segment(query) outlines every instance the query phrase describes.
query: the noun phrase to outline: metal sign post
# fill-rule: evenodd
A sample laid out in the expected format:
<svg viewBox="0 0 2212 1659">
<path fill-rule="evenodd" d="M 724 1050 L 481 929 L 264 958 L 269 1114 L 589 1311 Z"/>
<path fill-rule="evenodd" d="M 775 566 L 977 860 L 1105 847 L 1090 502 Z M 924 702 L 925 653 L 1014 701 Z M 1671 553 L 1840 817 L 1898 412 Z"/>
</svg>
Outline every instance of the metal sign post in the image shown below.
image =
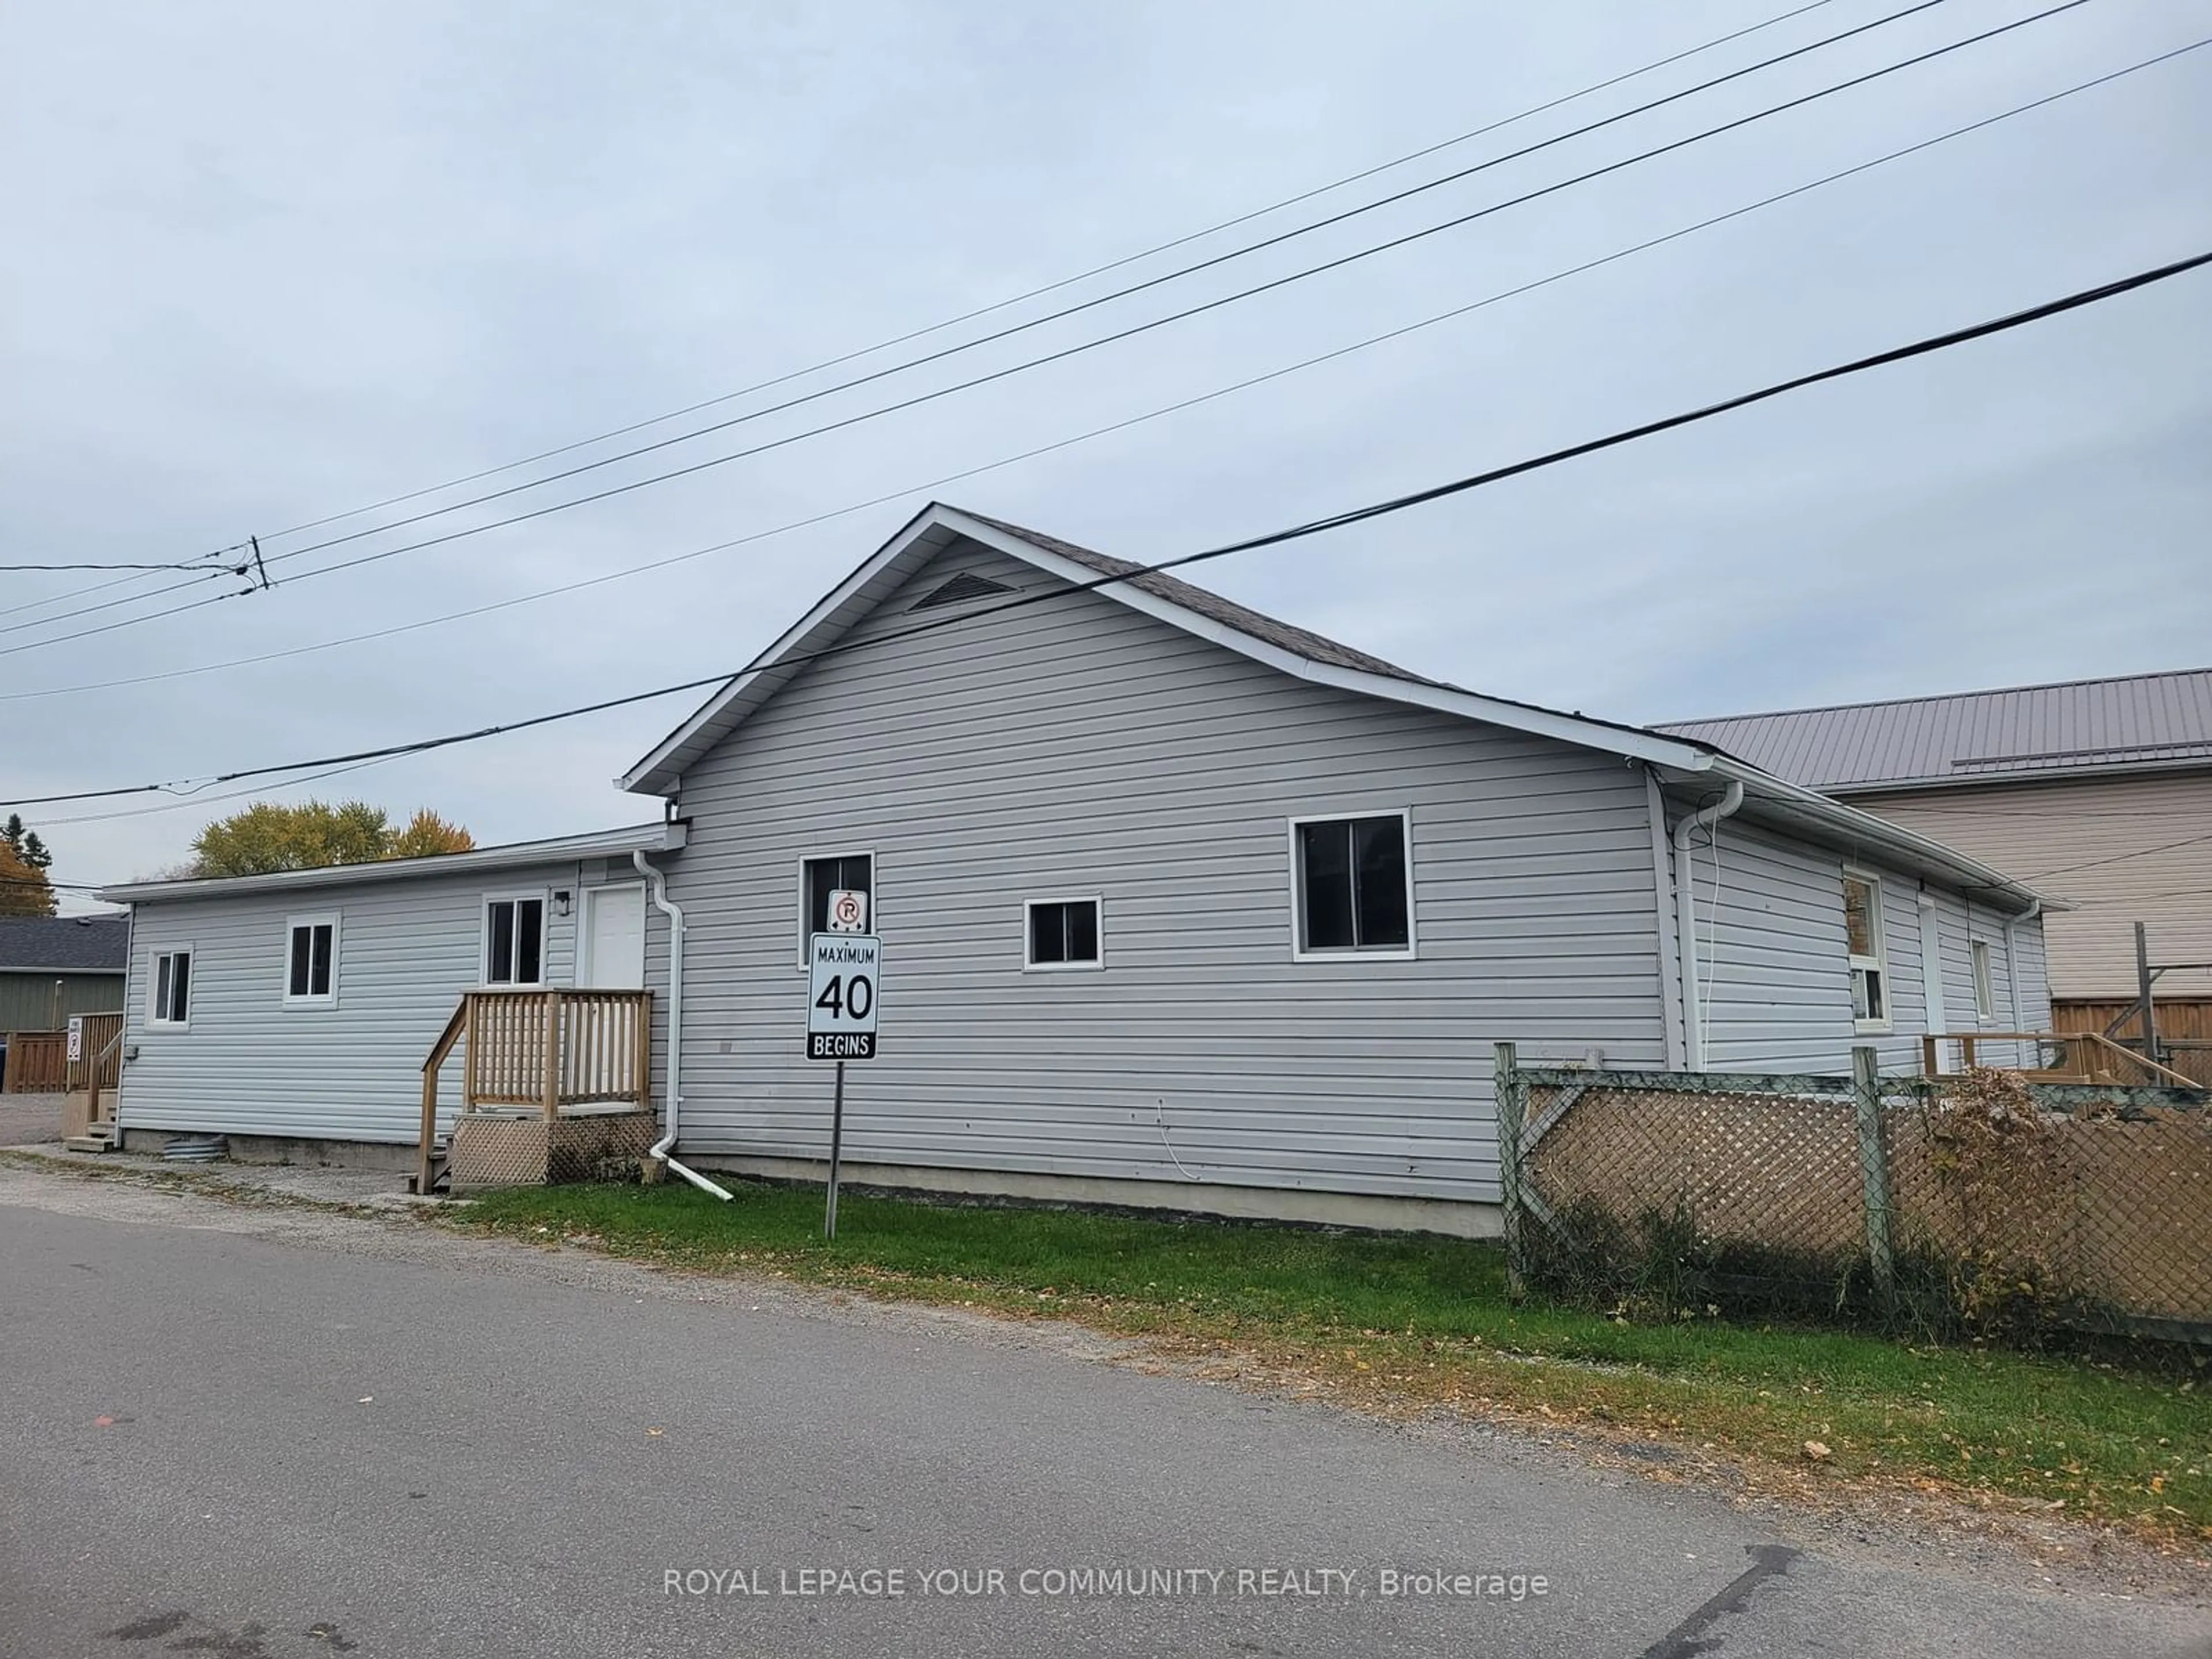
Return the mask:
<svg viewBox="0 0 2212 1659">
<path fill-rule="evenodd" d="M 845 1063 L 841 1060 L 836 1064 L 830 1147 L 826 1199 L 824 1232 L 826 1239 L 834 1240 L 836 1237 L 842 1147 L 842 1133 L 844 1092 Z"/>
<path fill-rule="evenodd" d="M 810 938 L 806 1057 L 811 1060 L 832 1060 L 836 1066 L 824 1231 L 826 1238 L 835 1239 L 840 1174 L 846 1061 L 871 1061 L 878 1053 L 881 945 L 877 936 L 840 931 L 813 933 Z M 837 899 L 861 897 L 860 914 L 865 914 L 865 896 L 842 894 L 832 895 L 831 919 L 841 920 Z"/>
</svg>

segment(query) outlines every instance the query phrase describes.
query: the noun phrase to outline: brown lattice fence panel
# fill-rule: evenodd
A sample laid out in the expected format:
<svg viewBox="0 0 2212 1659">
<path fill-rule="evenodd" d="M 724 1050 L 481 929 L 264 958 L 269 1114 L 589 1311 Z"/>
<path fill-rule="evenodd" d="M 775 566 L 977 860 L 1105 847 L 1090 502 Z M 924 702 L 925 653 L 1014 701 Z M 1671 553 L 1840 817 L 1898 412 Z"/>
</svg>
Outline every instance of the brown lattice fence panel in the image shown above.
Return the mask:
<svg viewBox="0 0 2212 1659">
<path fill-rule="evenodd" d="M 1558 1296 L 1676 1314 L 1710 1306 L 1817 1308 L 1923 1329 L 2081 1328 L 2212 1340 L 2212 1113 L 2189 1091 L 2030 1083 L 1990 1072 L 1938 1079 L 1878 1078 L 1865 1050 L 1852 1077 L 1615 1073 L 1517 1066 L 1509 1044 L 1498 1054 L 1498 1122 L 1508 1256 L 1519 1283 Z"/>
</svg>

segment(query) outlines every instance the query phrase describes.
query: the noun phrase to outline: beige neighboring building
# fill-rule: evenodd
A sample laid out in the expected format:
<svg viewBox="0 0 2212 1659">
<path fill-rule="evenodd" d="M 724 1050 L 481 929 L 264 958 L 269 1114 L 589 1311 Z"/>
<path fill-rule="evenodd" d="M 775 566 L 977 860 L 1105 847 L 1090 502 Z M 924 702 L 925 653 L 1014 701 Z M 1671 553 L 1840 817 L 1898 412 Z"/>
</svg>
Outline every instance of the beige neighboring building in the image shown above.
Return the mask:
<svg viewBox="0 0 2212 1659">
<path fill-rule="evenodd" d="M 1741 759 L 1948 843 L 2043 893 L 2054 903 L 2045 920 L 2051 995 L 2068 1001 L 2131 1001 L 2137 994 L 2133 923 L 2146 922 L 2152 962 L 2212 963 L 2212 670 L 2197 670 L 1682 722 L 1657 728 L 1715 744 Z M 2160 999 L 2212 998 L 2212 971 L 2168 972 L 2156 981 Z"/>
</svg>

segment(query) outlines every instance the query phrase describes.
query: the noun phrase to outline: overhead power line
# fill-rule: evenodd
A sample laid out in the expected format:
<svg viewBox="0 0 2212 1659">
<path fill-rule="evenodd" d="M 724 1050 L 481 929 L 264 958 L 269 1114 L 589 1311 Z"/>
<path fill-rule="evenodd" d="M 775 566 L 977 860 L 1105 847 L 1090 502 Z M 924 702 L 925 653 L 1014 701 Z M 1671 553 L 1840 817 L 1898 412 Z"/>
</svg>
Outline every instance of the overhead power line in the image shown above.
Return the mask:
<svg viewBox="0 0 2212 1659">
<path fill-rule="evenodd" d="M 1164 253 L 1466 143 L 1821 9 L 1832 0 L 1813 0 L 1765 21 L 1732 31 L 1481 125 L 1169 240 L 903 333 L 685 406 L 505 463 L 287 527 L 264 538 L 271 542 L 434 495 L 619 438 L 753 394 L 765 392 L 1000 312 Z M 0 615 L 49 603 L 42 600 L 0 610 Z M 77 591 L 87 594 L 118 585 L 110 581 Z"/>
<path fill-rule="evenodd" d="M 344 571 L 630 493 L 908 410 L 1188 319 L 1465 225 L 1834 95 L 2088 3 L 2088 0 L 2063 0 L 2042 11 L 1461 216 L 1112 333 L 745 448 L 517 514 L 293 574 L 292 584 Z M 243 595 L 228 592 L 0 649 L 4 656 L 84 638 L 200 609 Z M 15 632 L 164 596 L 192 585 L 179 585 L 1 629 L 0 633 Z M 335 540 L 271 556 L 271 564 L 336 544 Z M 511 489 L 458 505 L 473 505 L 514 492 Z M 376 528 L 380 532 L 417 520 L 402 520 Z"/>
<path fill-rule="evenodd" d="M 194 560 L 180 563 L 141 565 L 114 562 L 92 562 L 81 565 L 21 565 L 0 568 L 16 569 L 115 569 L 132 571 L 158 571 L 203 568 L 210 578 L 226 573 L 206 566 L 222 564 L 229 574 L 245 574 L 234 556 L 250 551 L 250 543 L 241 542 L 229 546 L 213 550 Z M 142 574 L 125 574 L 62 593 L 53 594 L 0 608 L 0 616 L 14 614 L 145 580 Z M 51 617 L 23 626 L 38 626 L 63 618 Z M 154 598 L 158 594 L 131 596 L 125 603 L 138 598 Z M 175 586 L 162 592 L 179 591 Z"/>
<path fill-rule="evenodd" d="M 0 702 L 82 693 L 150 684 L 291 659 L 354 644 L 370 642 L 585 590 L 749 545 L 988 473 L 1248 390 L 1411 334 L 1735 220 L 2212 46 L 2209 38 L 2133 64 L 1674 230 L 1344 346 L 1102 426 L 962 470 L 880 493 L 775 526 L 550 587 L 359 634 L 230 659 L 78 684 L 0 692 Z"/>
<path fill-rule="evenodd" d="M 1986 321 L 1922 339 L 1542 454 L 1283 529 L 1118 573 L 1033 592 L 971 611 L 766 662 L 758 658 L 736 672 L 722 672 L 495 726 L 334 756 L 240 769 L 202 780 L 197 787 L 434 751 L 718 684 L 768 667 L 779 673 L 856 649 L 875 647 L 1130 580 L 1339 530 L 1699 422 L 1810 386 L 1950 349 L 2096 304 L 2212 264 L 2212 252 L 2204 252 Z M 18 806 L 176 790 L 179 784 L 155 782 L 16 799 Z"/>
<path fill-rule="evenodd" d="M 518 483 L 290 550 L 282 556 L 294 558 L 533 489 L 757 421 L 975 350 L 1312 234 L 1596 132 L 1947 3 L 1948 0 L 1913 0 L 1913 3 L 1879 18 L 1416 185 L 1041 315 L 727 418 Z M 2088 0 L 2066 0 L 2042 15 L 2069 9 Z"/>
<path fill-rule="evenodd" d="M 1003 311 L 1182 247 L 1443 152 L 1786 22 L 1832 3 L 1834 0 L 1812 0 L 1775 16 L 1720 35 L 1479 126 L 1195 230 L 951 317 L 752 384 L 522 458 L 289 527 L 265 538 L 272 541 L 462 486 L 621 437 L 821 373 Z"/>
</svg>

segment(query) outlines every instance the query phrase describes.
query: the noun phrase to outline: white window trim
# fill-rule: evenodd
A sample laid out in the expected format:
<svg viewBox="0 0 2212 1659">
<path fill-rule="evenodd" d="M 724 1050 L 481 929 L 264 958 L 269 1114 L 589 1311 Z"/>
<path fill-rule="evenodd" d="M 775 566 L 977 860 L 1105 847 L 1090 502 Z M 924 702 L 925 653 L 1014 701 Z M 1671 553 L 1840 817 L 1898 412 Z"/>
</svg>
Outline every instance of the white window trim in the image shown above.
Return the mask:
<svg viewBox="0 0 2212 1659">
<path fill-rule="evenodd" d="M 552 983 L 550 976 L 553 909 L 550 887 L 488 891 L 482 896 L 479 909 L 479 963 L 477 986 L 482 989 L 542 989 Z M 495 983 L 489 980 L 490 944 L 490 910 L 493 904 L 533 899 L 541 901 L 540 978 L 531 981 L 514 981 Z"/>
<path fill-rule="evenodd" d="M 146 991 L 145 1026 L 150 1031 L 183 1031 L 190 1029 L 191 1007 L 197 988 L 191 981 L 197 978 L 196 947 L 190 941 L 162 947 L 157 946 L 149 952 Z M 161 957 L 181 956 L 192 962 L 193 967 L 188 970 L 185 1019 L 173 1020 L 157 1015 L 160 980 L 159 968 Z"/>
<path fill-rule="evenodd" d="M 326 1009 L 337 1006 L 340 970 L 341 927 L 339 911 L 289 915 L 284 923 L 282 992 L 283 1006 L 295 1009 Z M 326 994 L 295 996 L 291 992 L 291 954 L 294 934 L 297 928 L 327 925 L 331 931 L 330 988 Z"/>
<path fill-rule="evenodd" d="M 873 847 L 842 851 L 809 851 L 800 854 L 797 865 L 794 915 L 797 932 L 796 965 L 800 972 L 810 972 L 808 925 L 810 916 L 807 883 L 807 866 L 812 862 L 865 857 L 870 863 L 870 886 L 867 921 L 871 933 L 878 929 L 881 878 L 880 861 Z"/>
<path fill-rule="evenodd" d="M 1048 896 L 1024 900 L 1022 949 L 1024 971 L 1039 973 L 1085 972 L 1102 970 L 1104 965 L 1105 924 L 1102 896 L 1097 894 L 1073 894 L 1063 896 Z M 1032 912 L 1038 905 L 1064 905 L 1089 903 L 1096 911 L 1097 952 L 1095 957 L 1088 961 L 1037 963 L 1030 957 L 1033 946 Z"/>
<path fill-rule="evenodd" d="M 1285 827 L 1291 906 L 1289 917 L 1291 957 L 1295 962 L 1401 961 L 1418 958 L 1418 930 L 1414 901 L 1415 865 L 1410 807 L 1376 807 L 1315 812 L 1289 818 Z M 1377 949 L 1351 948 L 1309 950 L 1303 945 L 1302 910 L 1304 882 L 1298 831 L 1304 824 L 1393 817 L 1401 820 L 1404 848 L 1407 940 L 1403 948 Z"/>
<path fill-rule="evenodd" d="M 1986 1024 L 1996 1018 L 1992 947 L 1990 940 L 1970 938 L 1968 942 L 1970 975 L 1974 997 L 1977 1020 Z"/>
<path fill-rule="evenodd" d="M 1887 1034 L 1893 1030 L 1893 981 L 1887 969 L 1887 912 L 1881 877 L 1874 872 L 1845 865 L 1840 872 L 1844 879 L 1861 882 L 1871 889 L 1874 955 L 1869 957 L 1850 952 L 1847 907 L 1845 915 L 1846 973 L 1871 970 L 1879 975 L 1883 1016 L 1879 1018 L 1854 1018 L 1855 1033 L 1867 1035 Z"/>
</svg>

